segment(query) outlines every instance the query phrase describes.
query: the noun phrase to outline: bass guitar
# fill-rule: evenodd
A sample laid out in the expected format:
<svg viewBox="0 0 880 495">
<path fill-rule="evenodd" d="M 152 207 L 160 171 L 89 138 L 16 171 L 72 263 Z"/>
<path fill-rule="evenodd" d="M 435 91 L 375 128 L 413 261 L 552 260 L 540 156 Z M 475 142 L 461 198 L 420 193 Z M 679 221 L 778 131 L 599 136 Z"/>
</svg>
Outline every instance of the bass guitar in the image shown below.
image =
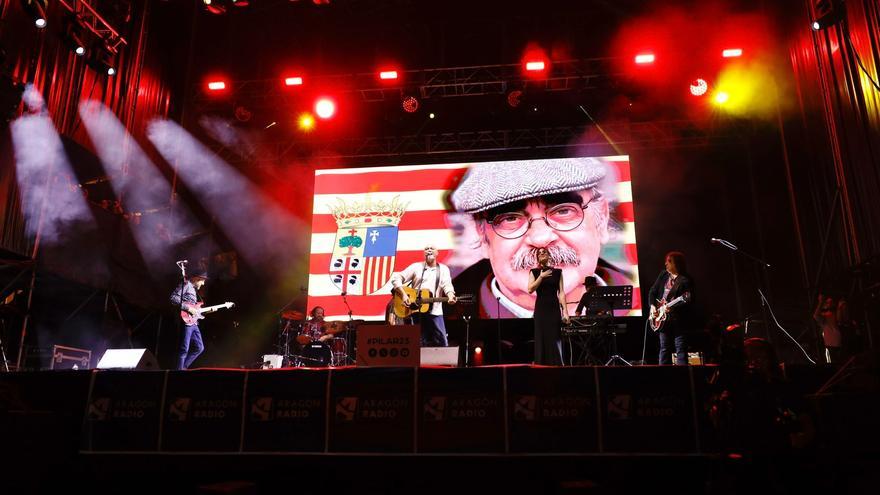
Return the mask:
<svg viewBox="0 0 880 495">
<path fill-rule="evenodd" d="M 196 302 L 192 307 L 193 312 L 191 313 L 183 309 L 180 313 L 181 318 L 187 326 L 197 325 L 198 320 L 204 319 L 204 314 L 215 312 L 221 309 L 234 307 L 234 302 L 224 302 L 226 303 L 206 307 L 202 307 L 203 302 Z"/>
<path fill-rule="evenodd" d="M 690 299 L 690 294 L 689 292 L 675 298 L 668 302 L 658 301 L 659 305 L 656 314 L 649 316 L 649 322 L 651 329 L 655 332 L 659 331 L 668 318 L 671 309 L 677 305 L 688 302 Z"/>
<path fill-rule="evenodd" d="M 408 318 L 414 313 L 428 313 L 434 302 L 449 302 L 449 297 L 434 297 L 429 289 L 425 289 L 417 290 L 413 288 L 404 286 L 402 289 L 408 296 L 410 302 L 409 306 L 404 304 L 402 296 L 395 290 L 393 300 L 393 312 L 399 318 Z M 469 294 L 456 295 L 457 301 L 467 303 L 473 301 L 473 296 Z"/>
</svg>

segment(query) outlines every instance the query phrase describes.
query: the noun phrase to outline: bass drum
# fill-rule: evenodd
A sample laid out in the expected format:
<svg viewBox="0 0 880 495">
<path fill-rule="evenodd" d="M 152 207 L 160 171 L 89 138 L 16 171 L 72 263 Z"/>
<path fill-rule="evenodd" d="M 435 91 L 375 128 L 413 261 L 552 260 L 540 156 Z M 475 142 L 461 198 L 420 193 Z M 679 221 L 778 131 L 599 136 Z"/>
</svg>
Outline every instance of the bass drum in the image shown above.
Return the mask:
<svg viewBox="0 0 880 495">
<path fill-rule="evenodd" d="M 300 357 L 300 365 L 306 367 L 325 367 L 330 365 L 332 353 L 329 346 L 320 342 L 313 342 L 303 346 Z"/>
</svg>

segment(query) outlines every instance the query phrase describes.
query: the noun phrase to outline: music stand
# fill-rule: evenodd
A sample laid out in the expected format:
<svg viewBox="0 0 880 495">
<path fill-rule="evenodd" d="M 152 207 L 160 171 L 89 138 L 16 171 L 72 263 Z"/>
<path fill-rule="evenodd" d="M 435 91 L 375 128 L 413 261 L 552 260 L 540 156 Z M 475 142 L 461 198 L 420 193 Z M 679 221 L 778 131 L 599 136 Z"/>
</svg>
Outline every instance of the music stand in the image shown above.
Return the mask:
<svg viewBox="0 0 880 495">
<path fill-rule="evenodd" d="M 616 310 L 632 309 L 632 299 L 633 285 L 627 285 L 625 286 L 597 286 L 591 288 L 587 300 L 587 308 L 588 314 L 607 314 L 609 320 L 613 318 L 613 311 Z M 628 366 L 633 365 L 618 354 L 617 343 L 617 333 L 615 328 L 612 324 L 611 328 L 612 340 L 612 354 L 605 366 L 617 364 L 622 364 Z"/>
</svg>

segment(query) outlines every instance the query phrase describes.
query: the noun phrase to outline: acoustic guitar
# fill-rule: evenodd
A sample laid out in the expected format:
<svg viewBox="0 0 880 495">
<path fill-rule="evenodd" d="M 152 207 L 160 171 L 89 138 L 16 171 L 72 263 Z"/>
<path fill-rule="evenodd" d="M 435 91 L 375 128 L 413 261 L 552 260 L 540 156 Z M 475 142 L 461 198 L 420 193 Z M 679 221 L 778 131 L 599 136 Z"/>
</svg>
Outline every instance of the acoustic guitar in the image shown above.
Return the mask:
<svg viewBox="0 0 880 495">
<path fill-rule="evenodd" d="M 396 316 L 400 318 L 408 318 L 414 313 L 428 313 L 434 302 L 448 302 L 450 297 L 434 297 L 429 289 L 425 289 L 417 290 L 413 288 L 404 286 L 402 289 L 407 295 L 410 301 L 409 305 L 404 305 L 402 296 L 395 290 L 393 300 L 393 311 Z M 457 302 L 469 303 L 473 301 L 473 296 L 469 294 L 456 295 Z"/>
</svg>

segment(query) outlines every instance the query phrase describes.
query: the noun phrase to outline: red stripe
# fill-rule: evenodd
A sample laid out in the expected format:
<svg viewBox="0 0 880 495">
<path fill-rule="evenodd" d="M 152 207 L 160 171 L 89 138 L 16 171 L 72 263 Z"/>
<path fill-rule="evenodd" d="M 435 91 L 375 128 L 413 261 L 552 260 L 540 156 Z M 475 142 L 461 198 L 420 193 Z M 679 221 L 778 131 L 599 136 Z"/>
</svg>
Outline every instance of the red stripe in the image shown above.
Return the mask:
<svg viewBox="0 0 880 495">
<path fill-rule="evenodd" d="M 630 169 L 630 161 L 620 161 L 618 162 L 606 162 L 608 166 L 616 170 L 616 174 L 618 182 L 625 182 L 631 180 Z"/>
<path fill-rule="evenodd" d="M 430 189 L 453 189 L 466 171 L 468 167 L 463 167 L 459 169 L 423 169 L 394 172 L 390 171 L 372 172 L 366 172 L 355 174 L 324 174 L 315 176 L 315 194 L 348 194 L 391 191 L 414 191 Z"/>
<path fill-rule="evenodd" d="M 384 315 L 385 308 L 391 297 L 390 291 L 385 295 L 359 296 L 348 296 L 347 300 L 353 314 L 360 315 Z M 348 309 L 340 295 L 335 296 L 309 296 L 308 299 L 307 307 L 322 306 L 325 310 L 325 315 L 329 317 L 347 315 Z"/>
<path fill-rule="evenodd" d="M 442 210 L 427 210 L 425 211 L 416 211 L 408 212 L 404 214 L 398 227 L 401 230 L 418 230 L 449 229 L 446 219 L 446 212 Z M 312 222 L 312 233 L 335 233 L 338 227 L 332 214 L 314 214 Z"/>
<path fill-rule="evenodd" d="M 636 244 L 624 244 L 623 249 L 625 255 L 630 264 L 634 266 L 638 264 L 637 248 Z"/>
<path fill-rule="evenodd" d="M 633 202 L 622 202 L 617 205 L 615 209 L 616 216 L 619 221 L 624 222 L 634 222 Z"/>
</svg>

